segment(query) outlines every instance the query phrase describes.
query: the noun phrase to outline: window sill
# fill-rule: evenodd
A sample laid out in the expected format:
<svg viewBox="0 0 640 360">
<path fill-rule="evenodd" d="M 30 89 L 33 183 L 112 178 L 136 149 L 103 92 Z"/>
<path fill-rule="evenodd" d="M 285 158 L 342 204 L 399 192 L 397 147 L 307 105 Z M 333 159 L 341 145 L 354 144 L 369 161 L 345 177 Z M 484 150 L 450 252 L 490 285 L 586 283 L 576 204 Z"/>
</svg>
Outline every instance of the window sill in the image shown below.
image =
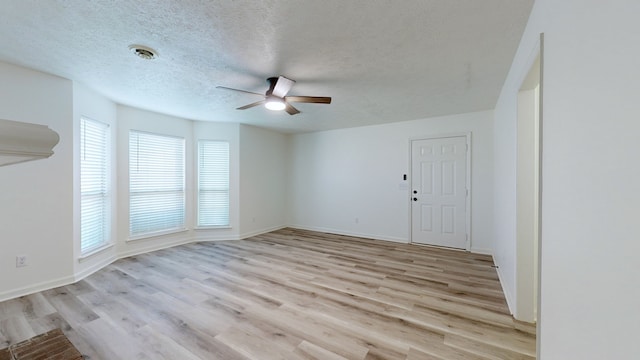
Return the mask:
<svg viewBox="0 0 640 360">
<path fill-rule="evenodd" d="M 193 229 L 197 231 L 208 230 L 219 230 L 232 229 L 232 227 L 228 225 L 226 226 L 206 226 L 196 227 Z"/>
<path fill-rule="evenodd" d="M 133 241 L 147 239 L 151 238 L 156 237 L 175 234 L 179 233 L 186 232 L 189 230 L 185 228 L 182 228 L 178 229 L 174 229 L 155 232 L 142 234 L 134 236 L 129 237 L 126 242 Z"/>
<path fill-rule="evenodd" d="M 111 248 L 115 245 L 113 243 L 109 243 L 102 246 L 82 254 L 81 255 L 78 259 L 79 262 L 82 262 L 86 260 L 86 259 L 106 250 Z"/>
</svg>

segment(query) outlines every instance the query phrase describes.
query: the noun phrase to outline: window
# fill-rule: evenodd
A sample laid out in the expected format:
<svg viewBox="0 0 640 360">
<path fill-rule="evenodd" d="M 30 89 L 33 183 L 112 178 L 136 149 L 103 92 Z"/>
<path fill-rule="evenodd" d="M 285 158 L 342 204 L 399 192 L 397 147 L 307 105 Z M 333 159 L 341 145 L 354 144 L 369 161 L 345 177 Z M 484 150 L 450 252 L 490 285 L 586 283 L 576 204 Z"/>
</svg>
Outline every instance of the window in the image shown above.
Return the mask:
<svg viewBox="0 0 640 360">
<path fill-rule="evenodd" d="M 183 138 L 152 134 L 131 130 L 129 138 L 130 233 L 131 238 L 141 237 L 155 233 L 161 233 L 184 229 L 185 225 L 185 169 L 184 142 Z"/>
<path fill-rule="evenodd" d="M 198 143 L 198 226 L 202 227 L 229 226 L 229 143 L 222 141 L 200 140 Z"/>
<path fill-rule="evenodd" d="M 109 167 L 110 153 L 109 148 L 109 125 L 85 118 L 81 118 L 80 125 L 80 171 L 81 205 L 80 210 L 81 236 L 81 254 L 85 255 L 104 246 L 109 243 L 110 235 L 110 196 Z"/>
</svg>

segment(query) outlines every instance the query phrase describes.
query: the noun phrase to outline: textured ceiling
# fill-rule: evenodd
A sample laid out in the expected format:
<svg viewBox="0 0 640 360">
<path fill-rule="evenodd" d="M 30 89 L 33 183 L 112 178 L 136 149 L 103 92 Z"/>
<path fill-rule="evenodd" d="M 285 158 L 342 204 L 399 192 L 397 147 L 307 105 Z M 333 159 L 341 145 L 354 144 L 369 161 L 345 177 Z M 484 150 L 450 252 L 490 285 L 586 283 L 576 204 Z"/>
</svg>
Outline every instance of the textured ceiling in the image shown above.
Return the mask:
<svg viewBox="0 0 640 360">
<path fill-rule="evenodd" d="M 84 84 L 118 103 L 196 120 L 241 122 L 288 132 L 299 132 L 368 125 L 489 109 L 493 109 L 525 25 L 534 0 L 180 0 L 0 0 L 0 60 L 58 75 Z M 257 107 L 242 112 L 234 108 L 259 100 L 258 96 L 216 89 L 217 85 L 264 93 L 267 88 L 266 77 L 283 75 L 297 81 L 289 95 L 332 96 L 332 105 L 295 104 L 302 113 L 294 116 Z M 154 48 L 160 54 L 158 59 L 146 61 L 134 56 L 127 47 L 132 44 L 141 44 Z"/>
</svg>

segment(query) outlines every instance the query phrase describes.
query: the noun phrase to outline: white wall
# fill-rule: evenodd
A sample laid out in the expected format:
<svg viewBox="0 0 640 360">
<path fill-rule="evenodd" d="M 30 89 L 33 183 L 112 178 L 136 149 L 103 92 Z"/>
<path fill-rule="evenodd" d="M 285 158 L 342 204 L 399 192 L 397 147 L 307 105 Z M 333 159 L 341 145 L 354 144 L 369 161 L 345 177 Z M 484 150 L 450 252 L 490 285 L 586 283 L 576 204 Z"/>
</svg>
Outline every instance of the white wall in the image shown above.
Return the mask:
<svg viewBox="0 0 640 360">
<path fill-rule="evenodd" d="M 124 106 L 118 106 L 118 240 L 118 255 L 124 256 L 191 241 L 226 240 L 238 239 L 284 227 L 286 223 L 287 135 L 255 127 L 229 123 L 205 122 L 193 121 Z M 133 129 L 185 138 L 187 149 L 186 153 L 187 213 L 186 231 L 164 236 L 128 241 L 128 132 Z M 201 229 L 196 228 L 197 184 L 196 172 L 197 162 L 197 142 L 201 139 L 229 141 L 230 147 L 230 224 L 229 228 Z"/>
<path fill-rule="evenodd" d="M 493 202 L 493 150 L 492 125 L 493 111 L 473 113 L 372 126 L 293 135 L 290 151 L 291 171 L 290 224 L 295 227 L 402 242 L 407 242 L 409 238 L 409 188 L 401 189 L 402 176 L 409 172 L 409 139 L 423 136 L 467 132 L 472 132 L 472 150 L 471 249 L 478 252 L 491 252 L 492 246 Z"/>
<path fill-rule="evenodd" d="M 61 140 L 54 148 L 55 153 L 51 158 L 0 167 L 0 300 L 6 299 L 68 282 L 73 279 L 73 189 L 72 166 L 73 130 L 72 83 L 68 80 L 0 62 L 0 118 L 10 120 L 46 125 L 59 134 Z M 29 266 L 15 268 L 15 255 L 27 255 Z"/>
<path fill-rule="evenodd" d="M 73 282 L 86 276 L 118 258 L 192 241 L 223 240 L 237 239 L 286 226 L 287 165 L 288 136 L 270 131 L 248 126 L 230 123 L 192 121 L 116 104 L 79 83 L 12 65 L 0 63 L 0 118 L 47 125 L 60 135 L 60 143 L 54 148 L 55 154 L 51 158 L 0 168 L 0 301 L 33 292 Z M 186 231 L 129 241 L 128 137 L 131 129 L 183 137 L 186 143 Z M 111 129 L 112 151 L 112 247 L 83 258 L 80 251 L 80 219 L 79 152 L 79 124 L 82 116 L 109 124 Z M 223 140 L 230 143 L 230 224 L 229 228 L 195 229 L 197 145 L 198 139 Z M 29 266 L 15 268 L 16 255 L 27 255 Z M 240 188 L 244 191 L 241 205 Z M 241 153 L 243 177 L 241 181 Z"/>
<path fill-rule="evenodd" d="M 285 226 L 286 222 L 287 135 L 246 126 L 242 133 L 246 142 L 243 148 L 245 178 L 240 182 L 240 124 L 193 121 L 124 106 L 120 106 L 79 83 L 5 63 L 0 63 L 0 118 L 47 125 L 60 135 L 60 142 L 54 149 L 55 153 L 51 158 L 8 166 L 0 167 L 0 290 L 0 301 L 76 281 L 90 274 L 118 258 L 192 241 L 230 240 Z M 129 241 L 128 138 L 131 129 L 182 137 L 186 140 L 186 175 L 187 197 L 186 230 L 178 233 Z M 79 148 L 79 124 L 82 116 L 107 123 L 111 126 L 112 154 L 112 247 L 83 258 L 80 252 L 80 219 L 79 154 L 73 150 Z M 230 142 L 230 227 L 221 229 L 195 229 L 197 143 L 199 139 L 224 140 Z M 27 255 L 29 266 L 15 268 L 16 255 Z M 240 204 L 240 186 L 246 190 L 245 207 Z M 245 221 L 241 222 L 241 207 Z"/>
<path fill-rule="evenodd" d="M 633 0 L 577 0 L 567 1 L 537 0 L 496 109 L 496 251 L 503 255 L 495 258 L 510 280 L 514 275 L 511 262 L 514 258 L 514 219 L 508 215 L 514 204 L 515 108 L 519 79 L 528 69 L 527 60 L 541 31 L 545 33 L 543 69 L 543 121 L 541 295 L 539 319 L 540 359 L 637 359 L 640 355 L 640 342 L 636 341 L 640 330 L 640 263 L 636 257 L 640 250 L 637 226 L 640 209 L 640 167 L 637 135 L 640 131 L 640 104 L 637 100 L 640 89 L 640 48 L 635 46 L 640 28 L 637 16 L 640 11 L 640 2 Z M 514 286 L 511 280 L 505 283 Z"/>
<path fill-rule="evenodd" d="M 284 227 L 287 223 L 287 202 L 288 162 L 287 151 L 288 135 L 283 134 L 252 126 L 240 125 L 240 236 L 244 238 Z"/>
<path fill-rule="evenodd" d="M 116 247 L 114 246 L 81 259 L 80 227 L 80 121 L 83 116 L 109 125 L 110 130 L 111 160 L 110 178 L 112 187 L 111 208 L 111 242 L 115 244 L 117 240 L 117 166 L 116 147 L 117 117 L 116 104 L 94 91 L 79 83 L 73 83 L 73 146 L 77 150 L 73 152 L 73 187 L 74 191 L 73 210 L 73 244 L 74 272 L 76 279 L 80 279 L 117 259 Z"/>
<path fill-rule="evenodd" d="M 517 262 L 518 256 L 517 241 L 517 164 L 518 146 L 517 141 L 518 95 L 522 86 L 526 81 L 530 71 L 540 53 L 539 32 L 529 31 L 536 15 L 532 12 L 527 29 L 522 39 L 513 65 L 503 87 L 495 109 L 494 130 L 494 157 L 495 165 L 494 188 L 494 259 L 506 299 L 512 313 L 519 315 L 516 308 L 517 302 Z"/>
</svg>

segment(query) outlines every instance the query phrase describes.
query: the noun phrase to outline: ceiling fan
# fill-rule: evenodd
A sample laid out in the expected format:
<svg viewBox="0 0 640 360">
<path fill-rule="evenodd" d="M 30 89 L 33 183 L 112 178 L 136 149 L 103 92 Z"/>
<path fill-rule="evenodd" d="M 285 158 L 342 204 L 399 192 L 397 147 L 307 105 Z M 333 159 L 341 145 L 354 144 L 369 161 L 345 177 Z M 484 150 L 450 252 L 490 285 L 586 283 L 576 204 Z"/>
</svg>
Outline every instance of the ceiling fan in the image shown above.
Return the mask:
<svg viewBox="0 0 640 360">
<path fill-rule="evenodd" d="M 292 102 L 306 103 L 331 104 L 331 97 L 299 96 L 286 96 L 295 82 L 295 81 L 282 76 L 276 77 L 272 77 L 268 78 L 269 88 L 264 95 L 259 93 L 221 86 L 217 86 L 217 88 L 252 94 L 264 97 L 265 99 L 237 108 L 239 110 L 243 110 L 264 104 L 267 109 L 272 110 L 284 110 L 292 116 L 301 112 L 290 104 Z"/>
</svg>

